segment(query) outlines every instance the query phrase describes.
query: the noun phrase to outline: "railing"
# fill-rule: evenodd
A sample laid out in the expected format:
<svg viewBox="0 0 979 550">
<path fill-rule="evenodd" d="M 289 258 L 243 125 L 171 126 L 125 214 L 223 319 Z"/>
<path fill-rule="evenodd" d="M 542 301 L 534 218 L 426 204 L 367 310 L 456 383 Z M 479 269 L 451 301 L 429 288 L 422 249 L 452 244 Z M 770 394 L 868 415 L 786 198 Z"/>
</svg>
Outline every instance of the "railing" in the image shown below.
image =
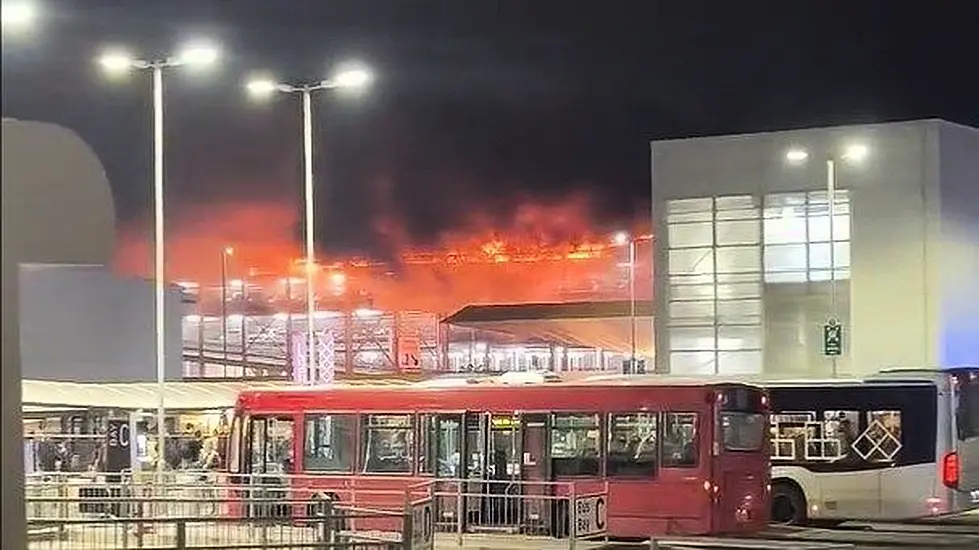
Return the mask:
<svg viewBox="0 0 979 550">
<path fill-rule="evenodd" d="M 31 549 L 94 548 L 109 550 L 128 548 L 186 549 L 207 548 L 342 548 L 431 550 L 437 537 L 446 545 L 467 546 L 498 535 L 521 538 L 523 546 L 575 548 L 579 542 L 606 536 L 605 509 L 609 489 L 604 482 L 565 482 L 432 479 L 417 483 L 417 478 L 370 476 L 249 476 L 210 472 L 174 471 L 161 478 L 153 472 L 92 477 L 75 475 L 31 476 L 26 483 L 27 516 L 34 535 L 48 538 L 32 542 Z"/>
</svg>

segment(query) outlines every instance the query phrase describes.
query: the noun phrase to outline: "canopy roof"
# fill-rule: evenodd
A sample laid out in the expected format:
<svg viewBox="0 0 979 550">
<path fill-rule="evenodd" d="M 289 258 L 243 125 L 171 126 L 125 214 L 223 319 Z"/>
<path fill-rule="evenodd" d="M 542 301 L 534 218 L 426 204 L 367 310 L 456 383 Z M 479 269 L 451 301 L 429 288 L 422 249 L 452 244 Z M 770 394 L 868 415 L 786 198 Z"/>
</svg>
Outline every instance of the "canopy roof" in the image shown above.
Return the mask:
<svg viewBox="0 0 979 550">
<path fill-rule="evenodd" d="M 627 353 L 631 351 L 632 327 L 632 309 L 630 301 L 602 301 L 598 302 L 573 302 L 467 306 L 442 321 L 450 325 L 505 334 L 520 342 L 545 342 L 568 347 L 596 348 Z M 649 300 L 636 301 L 636 348 L 645 355 L 652 351 L 652 320 L 653 304 Z"/>
<path fill-rule="evenodd" d="M 143 409 L 155 409 L 158 401 L 158 385 L 154 383 L 111 383 L 69 382 L 38 380 L 22 380 L 23 404 L 26 411 L 48 408 L 104 408 L 134 410 Z M 198 411 L 224 409 L 234 406 L 238 393 L 246 389 L 268 389 L 285 387 L 285 382 L 187 382 L 166 382 L 164 403 L 167 409 L 175 410 Z"/>
</svg>

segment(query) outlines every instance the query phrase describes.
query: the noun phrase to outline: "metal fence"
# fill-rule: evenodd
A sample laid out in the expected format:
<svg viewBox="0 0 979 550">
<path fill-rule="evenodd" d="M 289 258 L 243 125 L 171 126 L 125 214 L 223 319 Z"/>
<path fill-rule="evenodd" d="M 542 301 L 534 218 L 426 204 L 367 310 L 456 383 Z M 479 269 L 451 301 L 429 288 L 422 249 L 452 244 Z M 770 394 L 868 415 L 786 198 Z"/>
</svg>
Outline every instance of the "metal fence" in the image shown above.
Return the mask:
<svg viewBox="0 0 979 550">
<path fill-rule="evenodd" d="M 155 474 L 89 475 L 65 474 L 28 477 L 25 488 L 32 549 L 165 549 L 324 548 L 430 550 L 438 537 L 441 546 L 465 546 L 488 535 L 505 535 L 540 549 L 557 543 L 573 549 L 578 541 L 606 536 L 604 515 L 607 486 L 602 482 L 583 487 L 572 483 L 436 479 L 414 484 L 410 478 L 351 476 L 247 476 L 208 472 L 174 471 L 161 478 Z"/>
</svg>

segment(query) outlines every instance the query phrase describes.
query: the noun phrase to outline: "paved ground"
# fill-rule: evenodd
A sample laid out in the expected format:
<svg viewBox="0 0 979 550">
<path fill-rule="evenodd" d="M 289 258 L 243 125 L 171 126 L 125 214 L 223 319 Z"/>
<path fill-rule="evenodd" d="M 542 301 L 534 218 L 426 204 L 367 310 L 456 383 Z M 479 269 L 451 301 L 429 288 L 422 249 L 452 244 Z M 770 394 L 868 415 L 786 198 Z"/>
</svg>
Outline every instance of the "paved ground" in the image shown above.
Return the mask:
<svg viewBox="0 0 979 550">
<path fill-rule="evenodd" d="M 940 524 L 913 524 L 871 523 L 847 525 L 840 529 L 774 528 L 764 536 L 751 539 L 692 537 L 664 537 L 657 540 L 658 550 L 682 550 L 703 549 L 726 550 L 862 550 L 866 549 L 885 550 L 931 549 L 950 550 L 979 549 L 979 513 Z M 154 532 L 138 536 L 130 529 L 127 533 L 120 526 L 110 527 L 103 525 L 69 525 L 65 534 L 31 542 L 29 550 L 108 550 L 139 547 L 140 537 L 144 546 L 174 548 L 176 537 L 174 526 L 162 526 Z M 281 548 L 316 541 L 316 535 L 310 530 L 283 525 L 261 529 L 231 524 L 205 523 L 188 527 L 184 535 L 191 548 L 231 548 L 268 542 Z M 435 539 L 435 550 L 572 550 L 569 541 L 504 535 L 466 534 L 460 547 L 458 535 L 440 532 Z M 649 550 L 650 542 L 630 543 L 579 542 L 573 550 Z M 380 533 L 375 535 L 375 540 L 393 539 Z"/>
</svg>

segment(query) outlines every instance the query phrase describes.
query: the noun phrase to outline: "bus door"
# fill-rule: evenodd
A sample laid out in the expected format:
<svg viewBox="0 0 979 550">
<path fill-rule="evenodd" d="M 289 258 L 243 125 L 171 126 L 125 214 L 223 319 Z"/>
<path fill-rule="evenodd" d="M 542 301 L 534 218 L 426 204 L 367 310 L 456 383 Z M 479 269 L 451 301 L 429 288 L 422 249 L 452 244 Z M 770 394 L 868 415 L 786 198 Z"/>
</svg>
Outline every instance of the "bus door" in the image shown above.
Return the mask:
<svg viewBox="0 0 979 550">
<path fill-rule="evenodd" d="M 519 416 L 482 413 L 471 413 L 466 415 L 466 446 L 468 487 L 466 493 L 470 495 L 466 508 L 470 525 L 474 528 L 506 529 L 518 523 L 522 448 L 522 444 Z"/>
<path fill-rule="evenodd" d="M 252 416 L 248 421 L 247 432 L 247 445 L 244 455 L 243 471 L 246 475 L 242 482 L 251 486 L 245 493 L 248 500 L 248 515 L 254 517 L 284 517 L 291 515 L 291 506 L 287 503 L 289 499 L 288 484 L 288 476 L 295 472 L 293 451 L 295 427 L 293 418 L 286 416 Z"/>
<path fill-rule="evenodd" d="M 547 434 L 548 414 L 527 414 L 521 416 L 522 436 L 521 478 L 522 484 L 521 508 L 524 527 L 534 530 L 526 533 L 534 535 L 547 534 L 541 530 L 552 530 L 551 522 L 553 498 L 553 484 L 547 483 L 551 480 L 549 448 Z"/>
</svg>

